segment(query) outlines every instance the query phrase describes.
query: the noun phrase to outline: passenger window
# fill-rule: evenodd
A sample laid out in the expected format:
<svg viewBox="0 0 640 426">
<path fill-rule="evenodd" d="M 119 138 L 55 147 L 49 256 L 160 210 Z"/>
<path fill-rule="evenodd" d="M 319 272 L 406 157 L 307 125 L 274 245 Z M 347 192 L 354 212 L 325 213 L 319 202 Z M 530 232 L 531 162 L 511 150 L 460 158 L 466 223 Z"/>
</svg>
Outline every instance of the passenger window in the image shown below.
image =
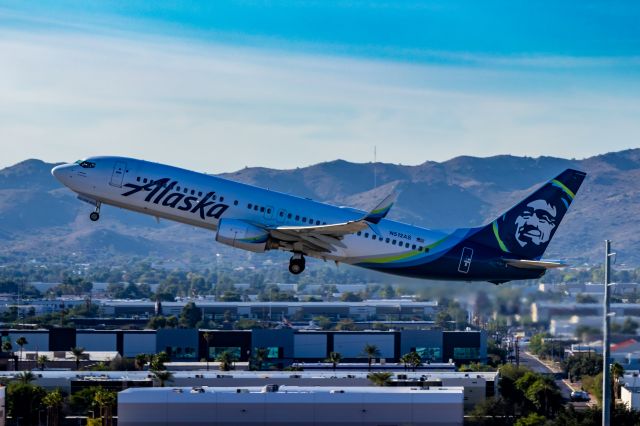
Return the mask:
<svg viewBox="0 0 640 426">
<path fill-rule="evenodd" d="M 147 183 L 147 178 L 144 178 L 143 181 L 143 183 Z"/>
<path fill-rule="evenodd" d="M 296 221 L 299 221 L 300 217 L 299 215 L 296 215 L 295 218 Z"/>
<path fill-rule="evenodd" d="M 284 212 L 282 211 L 280 211 L 279 214 L 280 217 L 284 217 Z M 270 212 L 270 209 L 267 211 Z"/>
<path fill-rule="evenodd" d="M 234 205 L 237 206 L 238 204 L 238 200 L 234 200 Z"/>
<path fill-rule="evenodd" d="M 359 236 L 361 236 L 362 232 L 360 231 L 358 231 L 357 234 Z"/>
<path fill-rule="evenodd" d="M 307 219 L 306 217 L 303 217 L 302 220 L 303 223 L 306 223 Z"/>
<path fill-rule="evenodd" d="M 252 207 L 252 205 L 250 202 L 247 207 L 249 209 L 253 208 Z"/>
<path fill-rule="evenodd" d="M 386 243 L 389 243 L 390 242 L 390 238 L 387 237 L 386 239 Z"/>
<path fill-rule="evenodd" d="M 370 237 L 369 236 L 369 233 L 365 233 L 364 236 L 366 238 Z"/>
<path fill-rule="evenodd" d="M 140 182 L 141 178 L 139 176 L 136 178 L 137 182 Z"/>
<path fill-rule="evenodd" d="M 321 222 L 318 220 L 316 220 L 316 225 L 320 225 Z"/>
<path fill-rule="evenodd" d="M 215 195 L 212 195 L 211 199 L 214 200 L 218 199 L 216 198 L 218 197 L 214 194 Z"/>
<path fill-rule="evenodd" d="M 224 201 L 224 196 L 221 196 L 219 201 L 222 202 Z"/>
<path fill-rule="evenodd" d="M 202 192 L 200 191 L 198 191 L 198 196 L 201 197 L 202 196 Z"/>
<path fill-rule="evenodd" d="M 324 225 L 327 225 L 327 223 L 325 222 L 321 223 Z"/>
<path fill-rule="evenodd" d="M 176 186 L 176 191 L 179 192 L 180 192 L 181 188 L 180 186 Z"/>
<path fill-rule="evenodd" d="M 396 245 L 397 241 L 394 239 L 393 241 L 392 239 L 392 244 L 395 245 Z"/>
<path fill-rule="evenodd" d="M 195 195 L 195 190 L 191 190 L 191 195 Z"/>
<path fill-rule="evenodd" d="M 292 214 L 290 213 L 288 213 L 287 218 L 290 219 L 292 218 Z"/>
<path fill-rule="evenodd" d="M 256 205 L 254 207 L 254 211 L 258 211 L 259 207 L 260 206 Z"/>
<path fill-rule="evenodd" d="M 374 234 L 372 234 L 372 240 L 376 240 L 377 238 L 378 237 Z"/>
<path fill-rule="evenodd" d="M 189 191 L 188 188 L 184 188 L 183 192 L 185 193 L 183 194 L 188 194 Z"/>
<path fill-rule="evenodd" d="M 412 245 L 412 250 L 416 250 L 416 245 L 414 245 L 416 244 Z"/>
<path fill-rule="evenodd" d="M 264 207 L 260 207 L 260 212 L 264 212 L 265 210 L 265 208 Z"/>
<path fill-rule="evenodd" d="M 269 214 L 271 213 L 271 209 L 269 207 L 267 210 L 268 215 Z M 281 216 L 283 215 L 282 213 Z"/>
</svg>

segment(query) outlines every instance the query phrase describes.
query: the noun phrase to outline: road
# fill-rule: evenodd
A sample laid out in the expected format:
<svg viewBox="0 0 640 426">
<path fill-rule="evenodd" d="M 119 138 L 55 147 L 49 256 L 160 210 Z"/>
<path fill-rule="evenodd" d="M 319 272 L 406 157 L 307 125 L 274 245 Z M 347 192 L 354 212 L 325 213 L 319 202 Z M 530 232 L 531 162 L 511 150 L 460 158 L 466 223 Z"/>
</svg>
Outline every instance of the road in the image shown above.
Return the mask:
<svg viewBox="0 0 640 426">
<path fill-rule="evenodd" d="M 525 351 L 520 351 L 520 365 L 528 368 L 537 373 L 555 375 L 560 372 L 551 368 L 542 362 L 536 357 L 530 353 Z M 559 389 L 564 400 L 571 404 L 578 410 L 587 408 L 589 404 L 588 402 L 570 402 L 570 395 L 573 390 L 566 381 L 559 378 L 556 378 L 555 382 Z"/>
</svg>

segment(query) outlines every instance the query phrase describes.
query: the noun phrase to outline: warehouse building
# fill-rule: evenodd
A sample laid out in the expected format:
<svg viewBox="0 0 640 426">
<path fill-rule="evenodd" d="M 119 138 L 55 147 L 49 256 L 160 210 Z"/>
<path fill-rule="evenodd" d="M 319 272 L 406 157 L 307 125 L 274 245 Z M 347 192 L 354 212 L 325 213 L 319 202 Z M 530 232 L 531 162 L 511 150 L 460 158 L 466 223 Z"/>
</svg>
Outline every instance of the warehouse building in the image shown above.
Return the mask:
<svg viewBox="0 0 640 426">
<path fill-rule="evenodd" d="M 378 364 L 396 362 L 406 353 L 413 351 L 419 353 L 425 363 L 454 362 L 458 364 L 473 362 L 485 362 L 487 357 L 486 331 L 409 330 L 395 331 L 309 331 L 286 328 L 281 329 L 229 330 L 168 329 L 150 330 L 99 330 L 64 328 L 53 328 L 49 330 L 0 330 L 1 341 L 11 341 L 15 349 L 17 338 L 24 336 L 28 343 L 22 348 L 26 351 L 69 351 L 71 347 L 82 346 L 86 351 L 103 352 L 116 351 L 124 357 L 134 357 L 139 353 L 152 354 L 165 351 L 173 361 L 198 361 L 202 359 L 214 360 L 222 351 L 231 352 L 239 362 L 248 362 L 256 348 L 266 348 L 268 353 L 266 363 L 270 366 L 281 368 L 296 362 L 321 362 L 332 352 L 339 352 L 345 362 L 361 362 L 367 358 L 363 352 L 365 345 L 374 345 L 379 349 Z"/>
<path fill-rule="evenodd" d="M 437 387 L 426 389 L 403 387 L 305 387 L 269 385 L 263 387 L 231 388 L 210 387 L 144 388 L 128 389 L 118 394 L 118 422 L 119 426 L 140 425 L 240 425 L 244 426 L 263 425 L 312 425 L 316 426 L 333 425 L 392 425 L 439 426 L 463 424 L 463 390 L 459 388 Z"/>
</svg>

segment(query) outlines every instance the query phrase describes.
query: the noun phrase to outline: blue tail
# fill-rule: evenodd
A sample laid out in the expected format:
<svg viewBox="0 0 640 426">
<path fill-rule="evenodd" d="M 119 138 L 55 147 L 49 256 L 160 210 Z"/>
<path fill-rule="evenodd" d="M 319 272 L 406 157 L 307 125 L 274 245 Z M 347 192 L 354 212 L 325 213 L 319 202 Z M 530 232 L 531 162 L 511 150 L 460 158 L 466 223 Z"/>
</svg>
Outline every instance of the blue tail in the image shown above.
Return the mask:
<svg viewBox="0 0 640 426">
<path fill-rule="evenodd" d="M 496 249 L 513 258 L 536 260 L 541 258 L 582 183 L 587 173 L 571 169 L 567 169 L 518 204 L 483 228 L 468 239 L 483 245 Z"/>
</svg>

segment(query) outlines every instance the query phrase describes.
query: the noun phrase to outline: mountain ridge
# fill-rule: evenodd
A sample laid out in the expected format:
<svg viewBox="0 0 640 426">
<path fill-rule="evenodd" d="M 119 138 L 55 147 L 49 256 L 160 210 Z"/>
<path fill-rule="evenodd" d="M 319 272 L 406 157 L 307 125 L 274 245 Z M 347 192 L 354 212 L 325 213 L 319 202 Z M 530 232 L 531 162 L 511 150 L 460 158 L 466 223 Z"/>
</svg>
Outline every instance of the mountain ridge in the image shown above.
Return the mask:
<svg viewBox="0 0 640 426">
<path fill-rule="evenodd" d="M 504 155 L 488 157 L 459 156 L 443 162 L 426 161 L 418 165 L 408 166 L 386 163 L 354 163 L 338 160 L 287 170 L 253 167 L 218 175 L 226 178 L 328 203 L 368 209 L 394 189 L 400 194 L 388 218 L 430 228 L 446 228 L 478 226 L 489 222 L 543 183 L 569 167 L 586 171 L 588 175 L 571 209 L 561 225 L 545 256 L 583 262 L 600 262 L 602 239 L 612 239 L 621 262 L 638 264 L 640 260 L 640 188 L 640 148 L 602 154 L 580 160 L 546 156 L 533 158 Z M 150 217 L 105 206 L 100 223 L 91 223 L 87 217 L 91 207 L 76 200 L 73 193 L 60 185 L 49 173 L 54 164 L 35 159 L 28 159 L 0 171 L 0 256 L 68 251 L 98 255 L 97 245 L 105 247 L 107 252 L 160 256 L 176 256 L 182 253 L 222 251 L 242 259 L 247 254 L 215 245 L 213 233 L 187 226 L 164 221 L 159 224 Z"/>
</svg>

